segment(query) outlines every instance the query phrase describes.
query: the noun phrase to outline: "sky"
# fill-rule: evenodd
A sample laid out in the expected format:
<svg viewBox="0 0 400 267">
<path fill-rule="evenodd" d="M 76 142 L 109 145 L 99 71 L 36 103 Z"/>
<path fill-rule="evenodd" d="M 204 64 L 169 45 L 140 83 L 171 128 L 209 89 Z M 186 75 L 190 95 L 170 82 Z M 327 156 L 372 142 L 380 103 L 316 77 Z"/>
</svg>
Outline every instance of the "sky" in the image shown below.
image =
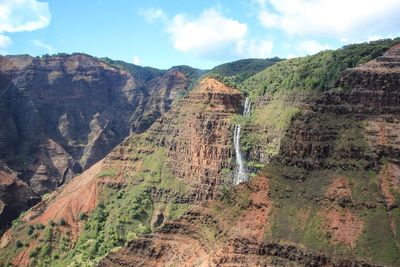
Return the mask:
<svg viewBox="0 0 400 267">
<path fill-rule="evenodd" d="M 145 1 L 123 0 L 0 0 L 0 54 L 27 54 L 38 56 L 46 54 L 82 52 L 99 57 L 107 57 L 140 65 L 165 69 L 177 65 L 188 65 L 199 68 L 208 69 L 222 63 L 245 58 L 265 58 L 274 57 L 289 58 L 313 54 L 326 49 L 335 49 L 351 43 L 356 43 L 400 36 L 400 0 L 206 0 L 149 0 Z"/>
</svg>

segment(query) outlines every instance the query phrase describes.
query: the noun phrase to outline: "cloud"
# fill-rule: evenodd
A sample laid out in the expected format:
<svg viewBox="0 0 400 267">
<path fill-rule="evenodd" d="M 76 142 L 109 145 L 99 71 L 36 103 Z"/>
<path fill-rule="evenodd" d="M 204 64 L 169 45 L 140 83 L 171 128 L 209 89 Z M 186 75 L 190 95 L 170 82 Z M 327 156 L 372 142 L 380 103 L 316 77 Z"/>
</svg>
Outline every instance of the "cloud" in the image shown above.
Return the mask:
<svg viewBox="0 0 400 267">
<path fill-rule="evenodd" d="M 156 21 L 157 20 L 165 20 L 167 19 L 167 15 L 166 14 L 162 9 L 158 8 L 149 8 L 147 9 L 143 9 L 139 10 L 139 13 L 145 18 L 147 22 L 152 23 Z"/>
<path fill-rule="evenodd" d="M 385 36 L 390 34 L 395 35 L 400 33 L 400 21 L 397 16 L 400 12 L 400 1 L 396 0 L 334 0 L 257 0 L 259 9 L 258 18 L 262 25 L 268 29 L 272 29 L 276 28 L 282 30 L 290 35 L 298 36 L 329 37 L 352 40 L 366 39 L 370 36 L 378 34 Z"/>
<path fill-rule="evenodd" d="M 265 58 L 271 55 L 272 50 L 273 46 L 273 42 L 268 40 L 260 41 L 242 39 L 244 40 L 239 41 L 237 47 L 237 54 L 239 55 L 243 55 L 247 57 L 258 58 Z"/>
<path fill-rule="evenodd" d="M 9 33 L 27 31 L 32 31 L 40 29 L 48 26 L 50 22 L 51 17 L 49 9 L 48 3 L 35 1 L 36 0 L 3 0 L 0 4 L 0 33 L 8 32 Z"/>
<path fill-rule="evenodd" d="M 53 54 L 55 53 L 55 49 L 50 45 L 42 42 L 43 41 L 35 40 L 30 41 L 36 46 L 39 48 L 46 50 L 48 53 Z"/>
<path fill-rule="evenodd" d="M 0 34 L 0 48 L 4 48 L 2 49 L 6 48 L 11 45 L 12 42 L 10 38 L 7 36 Z"/>
<path fill-rule="evenodd" d="M 245 38 L 247 31 L 247 25 L 236 20 L 224 17 L 220 12 L 214 9 L 206 9 L 196 18 L 188 18 L 187 16 L 180 14 L 176 15 L 169 24 L 166 31 L 170 34 L 173 45 L 178 51 L 185 52 L 190 52 L 201 55 L 211 53 L 222 47 L 226 47 L 233 44 L 235 46 L 240 41 Z"/>
<path fill-rule="evenodd" d="M 241 57 L 265 57 L 270 55 L 273 45 L 272 41 L 266 40 L 253 40 L 248 38 L 248 25 L 235 19 L 224 16 L 220 11 L 220 8 L 211 8 L 203 10 L 198 16 L 189 16 L 185 14 L 177 14 L 169 19 L 163 10 L 157 9 L 148 9 L 145 18 L 151 18 L 150 23 L 157 19 L 163 20 L 166 32 L 169 36 L 173 46 L 177 50 L 181 52 L 199 57 L 206 57 L 212 59 L 223 59 L 240 56 Z"/>
<path fill-rule="evenodd" d="M 310 54 L 314 54 L 321 51 L 331 49 L 333 48 L 331 46 L 326 44 L 322 44 L 314 40 L 307 40 L 305 41 L 300 42 L 297 48 L 300 54 L 304 54 L 308 55 Z"/>
<path fill-rule="evenodd" d="M 142 63 L 141 59 L 137 56 L 134 56 L 132 61 L 133 63 L 133 64 L 137 65 L 141 65 Z"/>
<path fill-rule="evenodd" d="M 2 0 L 0 4 L 0 48 L 5 48 L 11 45 L 12 42 L 9 36 L 4 35 L 4 33 L 11 33 L 28 31 L 32 31 L 47 27 L 49 25 L 51 17 L 49 9 L 48 3 L 35 1 L 36 0 Z"/>
</svg>

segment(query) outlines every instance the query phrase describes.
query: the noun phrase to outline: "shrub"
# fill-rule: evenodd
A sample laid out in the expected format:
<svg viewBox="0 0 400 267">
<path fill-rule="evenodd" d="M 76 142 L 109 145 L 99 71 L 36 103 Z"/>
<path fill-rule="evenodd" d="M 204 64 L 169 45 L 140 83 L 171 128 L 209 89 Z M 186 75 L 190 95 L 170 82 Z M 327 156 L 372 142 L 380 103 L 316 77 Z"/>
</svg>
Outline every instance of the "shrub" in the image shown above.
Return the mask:
<svg viewBox="0 0 400 267">
<path fill-rule="evenodd" d="M 78 220 L 82 220 L 81 221 L 86 219 L 87 217 L 87 216 L 84 212 L 80 212 L 78 218 L 80 219 Z"/>
<path fill-rule="evenodd" d="M 40 256 L 44 258 L 48 256 L 50 256 L 51 248 L 50 243 L 46 243 L 42 248 L 40 252 Z"/>
<path fill-rule="evenodd" d="M 65 226 L 66 224 L 66 222 L 64 218 L 61 218 L 59 221 L 59 225 L 61 226 Z"/>
<path fill-rule="evenodd" d="M 35 228 L 39 230 L 43 230 L 45 227 L 46 226 L 41 223 L 36 223 L 35 226 Z"/>
<path fill-rule="evenodd" d="M 38 247 L 33 249 L 29 252 L 29 257 L 31 258 L 35 258 L 38 254 L 40 249 L 42 248 Z"/>
<path fill-rule="evenodd" d="M 52 238 L 52 233 L 51 228 L 46 228 L 44 232 L 44 240 L 48 242 L 50 242 Z"/>
<path fill-rule="evenodd" d="M 117 173 L 117 169 L 111 168 L 109 169 L 102 170 L 99 174 L 98 172 L 97 176 L 98 178 L 107 177 L 111 177 L 116 176 Z"/>
<path fill-rule="evenodd" d="M 32 235 L 35 229 L 33 225 L 29 225 L 28 228 L 28 232 L 27 230 L 28 234 L 28 235 Z"/>
<path fill-rule="evenodd" d="M 47 223 L 52 227 L 53 227 L 57 224 L 52 220 L 51 220 Z"/>
<path fill-rule="evenodd" d="M 16 247 L 19 248 L 23 247 L 24 244 L 19 240 L 17 240 L 16 243 Z"/>
</svg>

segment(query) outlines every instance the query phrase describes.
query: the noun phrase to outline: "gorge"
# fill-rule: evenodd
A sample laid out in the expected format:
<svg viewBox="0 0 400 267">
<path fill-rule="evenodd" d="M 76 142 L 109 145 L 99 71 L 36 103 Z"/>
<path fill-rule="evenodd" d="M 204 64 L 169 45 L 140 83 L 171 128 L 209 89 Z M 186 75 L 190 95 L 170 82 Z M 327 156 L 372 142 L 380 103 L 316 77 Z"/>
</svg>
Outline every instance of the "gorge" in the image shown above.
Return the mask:
<svg viewBox="0 0 400 267">
<path fill-rule="evenodd" d="M 340 49 L 323 51 L 311 56 L 289 59 L 240 60 L 222 65 L 206 72 L 180 65 L 163 71 L 81 54 L 45 56 L 40 58 L 25 56 L 0 57 L 0 116 L 4 122 L 0 129 L 0 212 L 3 232 L 0 242 L 0 266 L 364 266 L 400 266 L 400 125 L 400 39 L 396 38 L 346 46 Z"/>
</svg>

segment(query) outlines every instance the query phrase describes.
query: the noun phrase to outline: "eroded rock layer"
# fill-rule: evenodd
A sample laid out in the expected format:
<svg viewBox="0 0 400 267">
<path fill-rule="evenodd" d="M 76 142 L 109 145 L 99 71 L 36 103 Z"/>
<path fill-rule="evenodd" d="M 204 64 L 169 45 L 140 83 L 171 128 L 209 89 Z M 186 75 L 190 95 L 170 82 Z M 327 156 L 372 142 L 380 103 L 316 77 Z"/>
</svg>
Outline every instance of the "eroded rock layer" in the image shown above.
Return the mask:
<svg viewBox="0 0 400 267">
<path fill-rule="evenodd" d="M 242 108 L 242 98 L 239 91 L 232 89 L 213 79 L 207 78 L 200 82 L 195 91 L 188 97 L 184 99 L 159 121 L 158 127 L 153 127 L 152 130 L 155 136 L 162 136 L 156 142 L 166 147 L 167 151 L 167 155 L 171 161 L 170 165 L 174 175 L 197 189 L 199 199 L 207 199 L 215 197 L 218 192 L 219 186 L 224 183 L 222 175 L 223 169 L 231 169 L 232 148 L 231 128 L 230 117 Z M 225 184 L 229 182 L 226 178 Z"/>
<path fill-rule="evenodd" d="M 8 56 L 0 57 L 0 119 L 3 123 L 0 127 L 0 159 L 9 168 L 38 195 L 48 193 L 88 168 L 101 159 L 126 137 L 131 133 L 142 133 L 162 114 L 168 111 L 174 99 L 187 93 L 191 84 L 196 77 L 197 70 L 189 68 L 179 67 L 164 71 L 134 66 L 129 70 L 84 54 L 46 56 L 39 58 L 27 56 Z M 14 214 L 18 215 L 21 210 L 16 210 Z"/>
</svg>

